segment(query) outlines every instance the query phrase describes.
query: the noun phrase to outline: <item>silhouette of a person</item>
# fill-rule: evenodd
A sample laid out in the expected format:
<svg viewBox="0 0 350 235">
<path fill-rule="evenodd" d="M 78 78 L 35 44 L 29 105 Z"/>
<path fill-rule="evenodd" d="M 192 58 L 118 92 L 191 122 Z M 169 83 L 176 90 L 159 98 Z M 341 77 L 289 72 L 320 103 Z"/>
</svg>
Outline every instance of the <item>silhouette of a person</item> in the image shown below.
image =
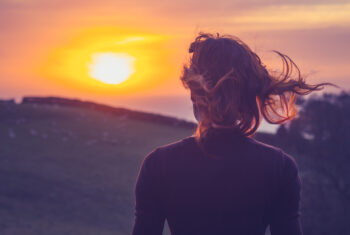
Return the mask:
<svg viewBox="0 0 350 235">
<path fill-rule="evenodd" d="M 172 235 L 218 235 L 222 234 L 253 235 L 263 235 L 268 225 L 272 235 L 302 235 L 300 220 L 300 202 L 301 182 L 295 160 L 281 149 L 256 140 L 252 137 L 259 126 L 262 117 L 270 123 L 279 124 L 292 119 L 296 115 L 295 102 L 296 95 L 305 95 L 332 83 L 323 83 L 312 85 L 306 83 L 295 63 L 287 56 L 279 52 L 275 51 L 282 59 L 284 70 L 278 75 L 270 73 L 262 63 L 259 57 L 243 42 L 236 37 L 227 35 L 200 33 L 191 44 L 189 50 L 191 57 L 189 64 L 184 66 L 181 80 L 185 88 L 190 90 L 194 114 L 199 123 L 194 134 L 175 142 L 158 147 L 148 154 L 143 161 L 135 186 L 135 219 L 132 234 L 137 235 L 145 234 L 150 235 L 162 234 L 165 220 L 167 220 Z"/>
</svg>

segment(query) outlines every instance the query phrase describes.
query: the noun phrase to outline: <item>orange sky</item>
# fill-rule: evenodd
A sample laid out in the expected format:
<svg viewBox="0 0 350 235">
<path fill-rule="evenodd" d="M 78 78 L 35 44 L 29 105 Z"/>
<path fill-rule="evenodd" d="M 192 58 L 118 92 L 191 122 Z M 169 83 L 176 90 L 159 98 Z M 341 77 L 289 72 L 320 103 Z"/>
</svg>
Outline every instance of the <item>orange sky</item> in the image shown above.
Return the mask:
<svg viewBox="0 0 350 235">
<path fill-rule="evenodd" d="M 233 34 L 239 37 L 261 56 L 263 62 L 272 68 L 279 68 L 279 62 L 270 50 L 278 50 L 288 55 L 298 64 L 310 83 L 330 81 L 349 91 L 350 85 L 350 47 L 348 43 L 350 36 L 350 3 L 346 1 L 314 0 L 309 1 L 289 0 L 282 1 L 272 0 L 263 1 L 249 0 L 244 1 L 226 0 L 167 1 L 153 0 L 146 1 L 78 0 L 74 1 L 62 0 L 0 0 L 0 60 L 1 98 L 19 98 L 25 95 L 52 95 L 89 100 L 146 111 L 167 114 L 194 121 L 188 92 L 181 85 L 179 78 L 182 66 L 188 58 L 187 47 L 199 31 L 217 32 Z M 89 77 L 87 65 L 93 54 L 103 52 L 127 53 L 135 57 L 135 72 L 128 81 L 117 85 L 104 84 Z M 262 130 L 270 131 L 275 129 L 263 123 Z M 323 91 L 337 91 L 332 88 L 328 88 Z"/>
</svg>

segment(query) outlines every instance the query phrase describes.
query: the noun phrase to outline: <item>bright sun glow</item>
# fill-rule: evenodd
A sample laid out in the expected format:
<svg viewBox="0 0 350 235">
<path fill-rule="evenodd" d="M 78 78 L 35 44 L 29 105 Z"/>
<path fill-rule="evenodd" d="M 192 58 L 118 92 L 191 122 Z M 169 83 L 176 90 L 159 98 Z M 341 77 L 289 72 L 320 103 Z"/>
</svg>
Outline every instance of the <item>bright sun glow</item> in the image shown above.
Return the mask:
<svg viewBox="0 0 350 235">
<path fill-rule="evenodd" d="M 89 65 L 89 76 L 102 82 L 108 84 L 120 84 L 126 80 L 135 72 L 134 65 L 135 58 L 127 54 L 123 53 L 98 53 L 92 55 L 92 61 Z"/>
<path fill-rule="evenodd" d="M 34 69 L 43 78 L 50 78 L 52 82 L 59 83 L 63 86 L 91 94 L 116 95 L 136 94 L 138 95 L 164 82 L 168 79 L 178 76 L 178 71 L 174 65 L 173 56 L 177 52 L 179 48 L 175 47 L 169 36 L 157 34 L 146 34 L 137 32 L 133 33 L 130 29 L 117 28 L 113 27 L 96 27 L 82 30 L 69 40 L 65 44 L 54 49 L 48 54 L 46 59 Z"/>
</svg>

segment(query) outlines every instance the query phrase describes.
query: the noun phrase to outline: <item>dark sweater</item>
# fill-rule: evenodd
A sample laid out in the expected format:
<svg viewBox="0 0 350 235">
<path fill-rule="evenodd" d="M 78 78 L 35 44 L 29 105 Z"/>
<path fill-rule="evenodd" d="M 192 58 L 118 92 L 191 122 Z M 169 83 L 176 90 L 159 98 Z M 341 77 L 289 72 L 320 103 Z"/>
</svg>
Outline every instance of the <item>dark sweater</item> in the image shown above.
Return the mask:
<svg viewBox="0 0 350 235">
<path fill-rule="evenodd" d="M 140 170 L 135 187 L 135 218 L 132 235 L 139 235 L 143 234 L 152 235 L 162 234 L 165 220 L 166 218 L 172 235 L 224 235 L 228 234 L 241 235 L 263 235 L 269 224 L 272 235 L 298 235 L 302 234 L 299 208 L 301 184 L 296 163 L 292 157 L 284 152 L 279 148 L 260 142 L 250 137 L 246 137 L 229 132 L 212 136 L 206 147 L 207 152 L 213 153 L 222 158 L 215 159 L 205 156 L 192 136 L 156 148 L 145 157 Z"/>
</svg>

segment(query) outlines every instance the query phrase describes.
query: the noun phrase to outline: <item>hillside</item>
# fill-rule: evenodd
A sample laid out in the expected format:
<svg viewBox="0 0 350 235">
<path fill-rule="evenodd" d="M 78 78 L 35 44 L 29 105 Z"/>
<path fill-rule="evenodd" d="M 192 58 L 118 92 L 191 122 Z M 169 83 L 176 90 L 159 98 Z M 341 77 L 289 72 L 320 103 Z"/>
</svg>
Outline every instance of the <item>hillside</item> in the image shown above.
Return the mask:
<svg viewBox="0 0 350 235">
<path fill-rule="evenodd" d="M 193 133 L 193 128 L 175 119 L 163 118 L 169 123 L 147 120 L 153 115 L 143 113 L 144 121 L 140 118 L 128 117 L 139 113 L 127 110 L 118 114 L 109 111 L 88 107 L 81 105 L 56 105 L 37 102 L 33 103 L 27 101 L 20 104 L 5 102 L 0 104 L 0 138 L 1 142 L 0 153 L 0 180 L 1 186 L 0 205 L 0 234 L 130 234 L 130 228 L 132 224 L 133 188 L 139 167 L 144 156 L 156 146 L 174 141 Z M 170 120 L 174 121 L 172 126 Z"/>
<path fill-rule="evenodd" d="M 134 200 L 133 189 L 139 168 L 145 155 L 157 146 L 169 143 L 192 134 L 196 124 L 170 117 L 154 114 L 115 108 L 90 102 L 51 97 L 46 98 L 28 97 L 19 104 L 9 101 L 0 102 L 0 182 L 1 186 L 0 203 L 0 234 L 51 235 L 71 234 L 78 235 L 130 234 L 133 221 L 133 206 Z"/>
</svg>

